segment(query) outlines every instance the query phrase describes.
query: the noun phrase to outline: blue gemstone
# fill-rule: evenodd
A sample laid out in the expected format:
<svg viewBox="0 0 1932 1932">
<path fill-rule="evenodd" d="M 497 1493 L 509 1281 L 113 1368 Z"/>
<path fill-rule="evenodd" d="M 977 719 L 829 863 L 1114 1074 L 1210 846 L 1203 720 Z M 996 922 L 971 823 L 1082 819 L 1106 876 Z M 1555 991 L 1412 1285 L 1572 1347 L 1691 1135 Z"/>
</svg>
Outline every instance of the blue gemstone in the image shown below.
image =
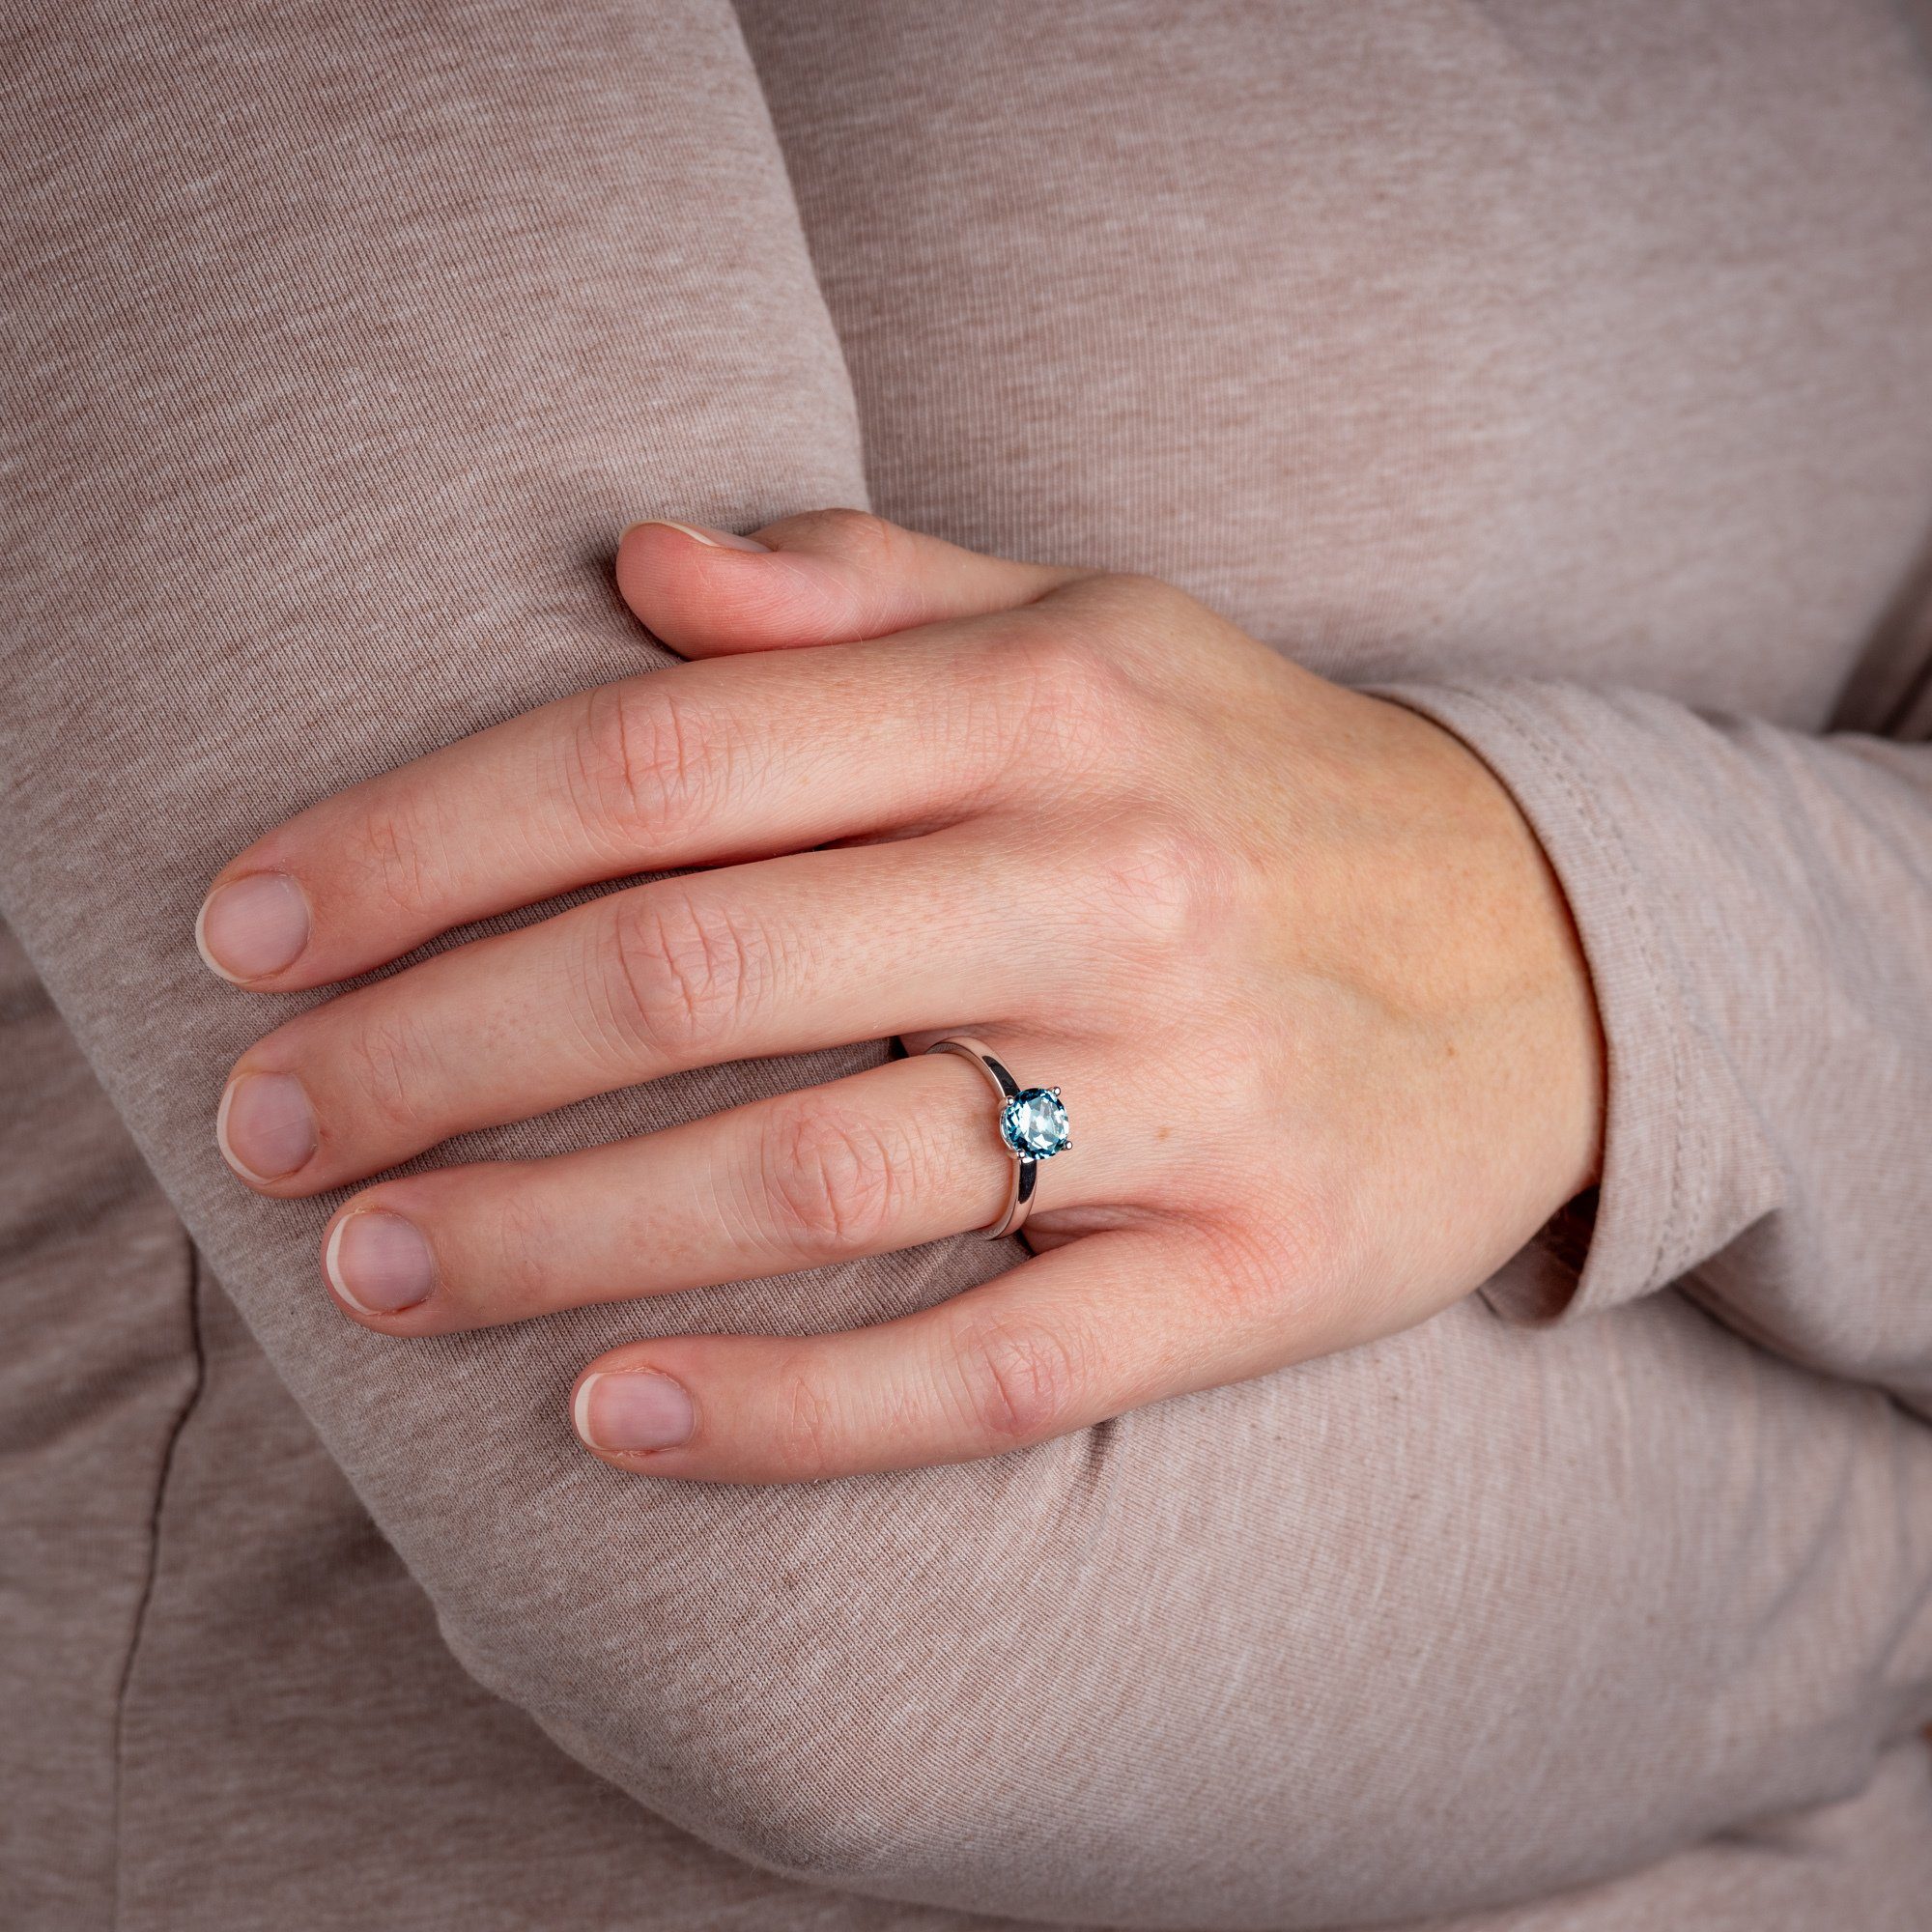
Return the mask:
<svg viewBox="0 0 1932 1932">
<path fill-rule="evenodd" d="M 1037 1160 L 1051 1158 L 1070 1145 L 1068 1118 L 1056 1090 L 1029 1089 L 1020 1091 L 1004 1104 L 999 1128 L 1008 1147 L 1019 1156 Z"/>
</svg>

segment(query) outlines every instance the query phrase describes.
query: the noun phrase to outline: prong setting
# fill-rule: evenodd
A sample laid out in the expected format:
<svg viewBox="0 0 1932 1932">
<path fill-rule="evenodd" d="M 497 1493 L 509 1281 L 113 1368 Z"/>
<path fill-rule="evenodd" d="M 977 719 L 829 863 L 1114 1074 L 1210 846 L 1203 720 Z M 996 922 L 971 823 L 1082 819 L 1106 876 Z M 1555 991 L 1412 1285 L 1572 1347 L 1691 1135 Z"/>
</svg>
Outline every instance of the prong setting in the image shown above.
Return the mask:
<svg viewBox="0 0 1932 1932">
<path fill-rule="evenodd" d="M 1022 1089 L 1007 1100 L 1000 1115 L 1000 1135 L 1010 1152 L 1022 1160 L 1047 1160 L 1065 1151 L 1070 1145 L 1068 1119 L 1057 1089 Z"/>
<path fill-rule="evenodd" d="M 962 1035 L 948 1037 L 932 1043 L 924 1052 L 953 1054 L 974 1065 L 991 1086 L 1000 1105 L 996 1127 L 1002 1144 L 1010 1158 L 1010 1184 L 1007 1208 L 980 1231 L 991 1239 L 1020 1232 L 1033 1208 L 1040 1164 L 1071 1147 L 1067 1117 L 1057 1088 L 1022 1088 L 1008 1068 L 980 1040 Z"/>
</svg>

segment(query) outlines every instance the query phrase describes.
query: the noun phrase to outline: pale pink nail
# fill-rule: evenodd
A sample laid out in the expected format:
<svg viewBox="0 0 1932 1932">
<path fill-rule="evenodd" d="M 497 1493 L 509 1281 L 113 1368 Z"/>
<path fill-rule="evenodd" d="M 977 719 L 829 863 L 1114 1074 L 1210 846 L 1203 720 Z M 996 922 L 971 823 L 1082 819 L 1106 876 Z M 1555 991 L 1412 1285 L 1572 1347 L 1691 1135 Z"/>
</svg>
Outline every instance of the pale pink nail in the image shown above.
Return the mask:
<svg viewBox="0 0 1932 1932">
<path fill-rule="evenodd" d="M 695 1420 L 692 1400 L 680 1384 L 658 1371 L 601 1372 L 586 1378 L 578 1391 L 574 1417 L 577 1433 L 590 1446 L 610 1453 L 658 1450 L 682 1443 L 691 1435 Z"/>
<path fill-rule="evenodd" d="M 620 538 L 620 543 L 636 529 L 656 526 L 676 530 L 708 547 L 728 549 L 758 554 L 770 554 L 770 548 L 753 538 L 715 528 L 662 519 L 647 519 L 628 526 Z"/>
<path fill-rule="evenodd" d="M 233 1081 L 223 1095 L 216 1121 L 216 1141 L 227 1162 L 247 1179 L 262 1181 L 282 1179 L 299 1169 L 315 1151 L 320 1140 L 314 1113 L 300 1082 L 289 1075 L 250 1073 Z"/>
<path fill-rule="evenodd" d="M 244 876 L 215 890 L 204 903 L 196 923 L 196 943 L 204 959 L 221 978 L 243 982 L 278 973 L 294 963 L 308 942 L 311 919 L 305 898 L 295 880 L 281 873 L 269 872 Z"/>
<path fill-rule="evenodd" d="M 371 1208 L 350 1215 L 335 1227 L 325 1254 L 325 1267 L 332 1287 L 345 1301 L 364 1314 L 394 1314 L 426 1300 L 434 1288 L 434 1261 L 426 1238 L 412 1222 L 392 1212 Z"/>
</svg>

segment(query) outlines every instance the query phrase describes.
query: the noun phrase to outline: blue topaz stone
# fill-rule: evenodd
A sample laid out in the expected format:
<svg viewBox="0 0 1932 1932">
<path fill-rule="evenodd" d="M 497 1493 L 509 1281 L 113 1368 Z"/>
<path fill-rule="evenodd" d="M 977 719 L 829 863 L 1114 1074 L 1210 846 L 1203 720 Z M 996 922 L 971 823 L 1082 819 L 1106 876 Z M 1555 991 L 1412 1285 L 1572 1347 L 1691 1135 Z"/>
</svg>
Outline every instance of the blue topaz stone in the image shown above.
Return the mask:
<svg viewBox="0 0 1932 1932">
<path fill-rule="evenodd" d="M 1046 1160 L 1070 1146 L 1068 1118 L 1059 1096 L 1059 1089 L 1022 1089 L 1006 1101 L 1000 1117 L 1000 1132 L 1009 1150 L 1023 1159 Z"/>
</svg>

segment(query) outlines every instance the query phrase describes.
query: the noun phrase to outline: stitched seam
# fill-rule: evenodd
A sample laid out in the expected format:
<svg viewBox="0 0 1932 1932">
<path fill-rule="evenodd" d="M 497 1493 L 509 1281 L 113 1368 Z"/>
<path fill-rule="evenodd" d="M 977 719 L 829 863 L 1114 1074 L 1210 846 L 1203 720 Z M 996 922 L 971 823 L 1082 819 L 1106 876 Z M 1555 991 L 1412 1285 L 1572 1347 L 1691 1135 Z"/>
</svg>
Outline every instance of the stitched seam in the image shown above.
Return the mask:
<svg viewBox="0 0 1932 1932">
<path fill-rule="evenodd" d="M 1661 995 L 1664 984 L 1650 921 L 1634 888 L 1636 867 L 1619 827 L 1600 813 L 1560 764 L 1545 749 L 1528 724 L 1504 706 L 1501 700 L 1464 686 L 1446 684 L 1439 687 L 1485 711 L 1520 745 L 1547 780 L 1561 791 L 1578 821 L 1606 860 L 1654 995 Z M 1662 1285 L 1656 1280 L 1665 1254 L 1678 1243 L 1683 1210 L 1682 1179 L 1685 1126 L 1683 1052 L 1674 1027 L 1664 1029 L 1670 1086 L 1671 1147 L 1665 1206 L 1645 1275 L 1645 1289 Z"/>
<path fill-rule="evenodd" d="M 178 1448 L 185 1429 L 207 1384 L 207 1363 L 200 1322 L 201 1262 L 198 1249 L 190 1239 L 185 1243 L 186 1256 L 186 1314 L 192 1363 L 190 1385 L 169 1425 L 162 1447 L 150 1514 L 147 1562 L 139 1590 L 114 1703 L 112 1787 L 110 1814 L 112 1871 L 111 1927 L 117 1932 L 122 1925 L 123 1885 L 122 1836 L 125 1772 L 124 1753 L 127 1708 L 158 1572 L 161 1517 Z"/>
</svg>

